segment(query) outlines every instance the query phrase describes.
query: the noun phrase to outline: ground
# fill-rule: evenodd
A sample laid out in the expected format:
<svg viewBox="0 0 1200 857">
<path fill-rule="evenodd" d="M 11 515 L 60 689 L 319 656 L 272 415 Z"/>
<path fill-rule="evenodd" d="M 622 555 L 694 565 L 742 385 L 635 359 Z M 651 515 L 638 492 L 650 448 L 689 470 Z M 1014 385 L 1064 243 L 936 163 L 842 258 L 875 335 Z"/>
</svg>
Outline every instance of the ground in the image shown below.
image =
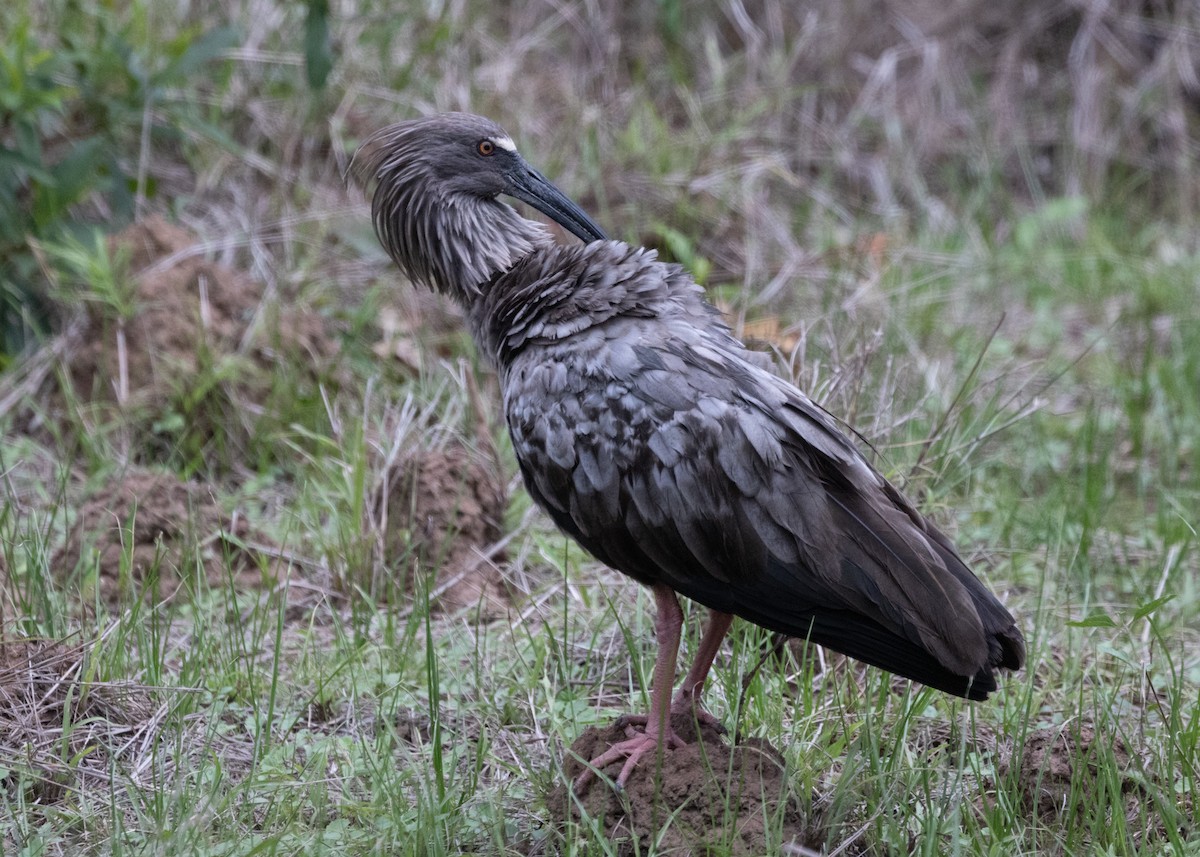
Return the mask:
<svg viewBox="0 0 1200 857">
<path fill-rule="evenodd" d="M 593 759 L 627 735 L 620 720 L 603 729 L 588 727 L 568 749 L 562 777 L 547 800 L 553 820 L 565 827 L 568 820 L 596 819 L 621 854 L 641 853 L 653 846 L 665 852 L 719 850 L 738 855 L 758 855 L 776 852 L 784 842 L 819 845 L 820 837 L 812 837 L 786 780 L 786 759 L 766 741 L 751 739 L 731 747 L 716 729 L 704 724 L 698 734 L 692 718 L 680 716 L 672 722 L 677 734 L 689 744 L 664 755 L 660 765 L 651 759 L 634 771 L 623 790 L 614 789 L 609 781 L 595 780 L 576 791 L 573 782 L 583 770 L 582 760 Z M 613 764 L 604 772 L 612 779 L 620 771 L 620 764 Z"/>
<path fill-rule="evenodd" d="M 245 519 L 228 519 L 199 485 L 184 483 L 174 474 L 134 469 L 85 497 L 61 549 L 50 559 L 50 569 L 65 576 L 82 573 L 87 579 L 77 584 L 85 599 L 96 593 L 106 604 L 118 605 L 126 595 L 141 595 L 153 601 L 169 599 L 183 583 L 189 569 L 200 569 L 212 585 L 231 585 L 244 590 L 277 580 L 278 564 L 270 555 L 258 563 L 253 545 L 269 548 L 269 540 L 251 530 Z"/>
</svg>

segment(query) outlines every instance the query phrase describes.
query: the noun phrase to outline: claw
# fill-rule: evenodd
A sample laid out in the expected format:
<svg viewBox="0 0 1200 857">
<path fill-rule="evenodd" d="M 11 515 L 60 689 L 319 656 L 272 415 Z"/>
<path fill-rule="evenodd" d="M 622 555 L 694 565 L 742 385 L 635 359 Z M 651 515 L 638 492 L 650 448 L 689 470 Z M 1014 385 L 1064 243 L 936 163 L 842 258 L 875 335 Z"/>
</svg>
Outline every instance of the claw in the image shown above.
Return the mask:
<svg viewBox="0 0 1200 857">
<path fill-rule="evenodd" d="M 640 759 L 648 753 L 657 749 L 660 743 L 660 736 L 643 732 L 636 732 L 630 738 L 612 745 L 605 752 L 588 762 L 584 770 L 576 779 L 573 785 L 574 793 L 579 794 L 586 785 L 609 765 L 624 758 L 624 763 L 615 781 L 615 788 L 622 791 Z M 661 735 L 661 742 L 664 750 L 673 750 L 686 745 L 687 743 L 668 727 L 666 732 Z M 633 723 L 639 719 L 644 722 L 647 717 L 639 715 L 632 715 L 618 719 L 618 725 L 625 721 L 626 729 L 633 729 Z"/>
<path fill-rule="evenodd" d="M 675 724 L 689 734 L 694 724 L 717 728 L 723 735 L 725 728 L 699 706 L 699 696 L 716 651 L 733 618 L 731 614 L 713 612 L 695 661 L 678 693 L 671 696 L 682 621 L 682 614 L 674 591 L 662 584 L 652 587 L 658 610 L 656 623 L 659 647 L 655 662 L 650 711 L 649 715 L 623 715 L 614 723 L 615 731 L 624 731 L 626 740 L 613 743 L 609 749 L 589 762 L 572 786 L 576 795 L 609 764 L 625 759 L 615 783 L 617 789 L 623 789 L 640 759 L 653 749 L 673 750 L 688 744 L 675 730 Z"/>
</svg>

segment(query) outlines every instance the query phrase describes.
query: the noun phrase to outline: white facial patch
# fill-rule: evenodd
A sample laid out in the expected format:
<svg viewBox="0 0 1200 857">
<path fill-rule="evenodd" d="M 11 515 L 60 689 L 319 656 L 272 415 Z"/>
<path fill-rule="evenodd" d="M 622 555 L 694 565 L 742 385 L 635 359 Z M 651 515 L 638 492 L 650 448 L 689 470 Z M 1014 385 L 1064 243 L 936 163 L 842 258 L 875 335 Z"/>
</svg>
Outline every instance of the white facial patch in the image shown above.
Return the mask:
<svg viewBox="0 0 1200 857">
<path fill-rule="evenodd" d="M 506 136 L 492 138 L 492 141 L 495 146 L 510 152 L 515 152 L 516 148 L 512 139 Z"/>
</svg>

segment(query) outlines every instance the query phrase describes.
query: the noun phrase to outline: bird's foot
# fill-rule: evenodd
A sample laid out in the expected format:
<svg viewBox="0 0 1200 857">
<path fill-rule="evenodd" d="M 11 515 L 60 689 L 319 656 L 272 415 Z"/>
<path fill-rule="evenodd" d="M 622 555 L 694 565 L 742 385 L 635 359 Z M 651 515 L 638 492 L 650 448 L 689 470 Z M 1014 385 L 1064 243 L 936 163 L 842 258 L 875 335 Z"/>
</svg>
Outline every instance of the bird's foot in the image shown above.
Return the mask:
<svg viewBox="0 0 1200 857">
<path fill-rule="evenodd" d="M 610 746 L 608 750 L 588 762 L 582 773 L 574 780 L 573 789 L 577 795 L 603 769 L 614 762 L 626 759 L 615 781 L 616 789 L 623 789 L 629 777 L 643 756 L 657 749 L 661 744 L 664 750 L 673 750 L 688 744 L 667 724 L 664 732 L 659 734 L 639 730 L 636 725 L 645 725 L 648 718 L 644 715 L 631 715 L 618 718 L 617 727 L 624 726 L 628 738 Z"/>
<path fill-rule="evenodd" d="M 691 696 L 680 693 L 673 698 L 670 712 L 673 719 L 682 717 L 695 724 L 698 730 L 707 727 L 714 730 L 720 735 L 727 735 L 727 729 L 719 719 L 710 713 L 701 706 L 699 700 Z"/>
<path fill-rule="evenodd" d="M 698 730 L 707 727 L 714 730 L 721 735 L 727 735 L 727 730 L 720 720 L 699 705 L 699 701 L 687 694 L 680 692 L 673 697 L 670 708 L 670 722 L 683 728 L 683 724 L 694 724 Z M 642 714 L 625 714 L 617 720 L 618 725 L 647 727 L 648 715 Z"/>
</svg>

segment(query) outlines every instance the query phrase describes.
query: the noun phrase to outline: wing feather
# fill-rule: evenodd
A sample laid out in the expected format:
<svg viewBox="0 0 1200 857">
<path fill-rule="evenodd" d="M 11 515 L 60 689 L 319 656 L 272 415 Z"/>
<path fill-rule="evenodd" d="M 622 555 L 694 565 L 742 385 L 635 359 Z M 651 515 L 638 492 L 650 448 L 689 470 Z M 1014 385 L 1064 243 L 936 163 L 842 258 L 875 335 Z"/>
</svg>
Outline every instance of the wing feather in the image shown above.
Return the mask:
<svg viewBox="0 0 1200 857">
<path fill-rule="evenodd" d="M 613 319 L 603 333 L 580 338 L 575 347 L 533 352 L 529 365 L 562 364 L 544 372 L 559 391 L 591 391 L 547 396 L 534 371 L 509 372 L 508 418 L 528 489 L 560 525 L 603 561 L 645 583 L 662 583 L 716 610 L 737 614 L 777 631 L 810 639 L 953 693 L 978 698 L 994 688 L 993 668 L 1020 666 L 1024 650 L 1011 616 L 967 568 L 951 545 L 864 458 L 827 413 L 794 388 L 742 357 L 737 342 L 682 323 L 663 337 L 663 319 L 641 328 L 637 319 Z M 605 352 L 621 342 L 619 360 Z"/>
</svg>

